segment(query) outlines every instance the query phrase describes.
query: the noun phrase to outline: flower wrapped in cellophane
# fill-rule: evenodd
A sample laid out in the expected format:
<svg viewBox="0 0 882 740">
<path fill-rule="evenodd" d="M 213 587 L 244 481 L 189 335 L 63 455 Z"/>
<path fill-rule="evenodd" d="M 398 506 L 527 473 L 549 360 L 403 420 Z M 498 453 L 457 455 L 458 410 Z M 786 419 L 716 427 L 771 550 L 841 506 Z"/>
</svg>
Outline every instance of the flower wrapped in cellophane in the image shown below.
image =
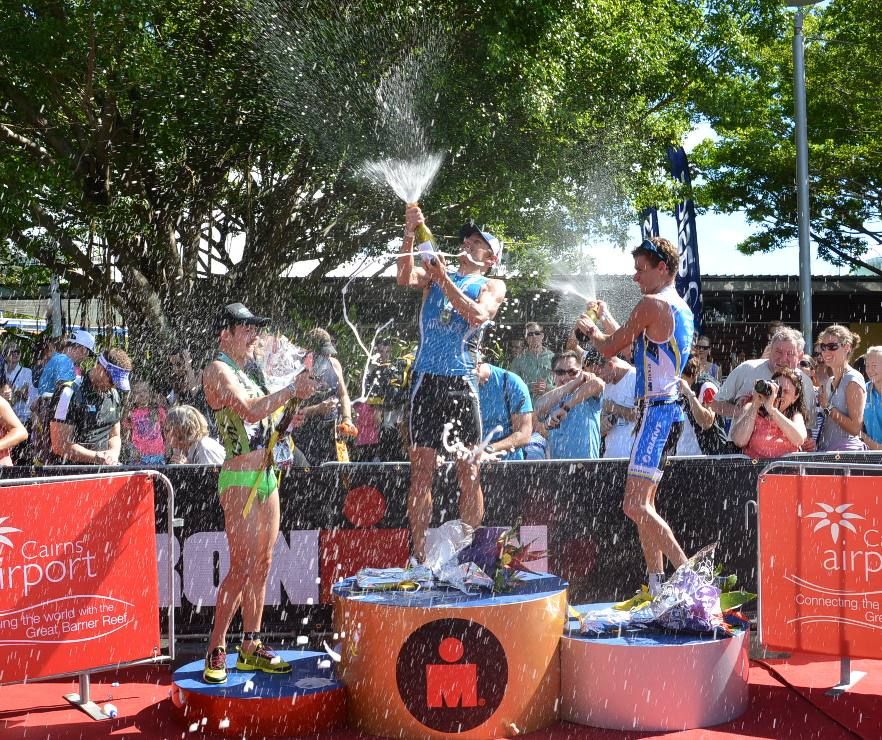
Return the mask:
<svg viewBox="0 0 882 740">
<path fill-rule="evenodd" d="M 493 591 L 504 592 L 512 589 L 521 581 L 520 573 L 535 573 L 527 564 L 546 558 L 546 552 L 533 549 L 532 543 L 520 544 L 518 537 L 519 524 L 509 529 L 497 528 L 482 528 L 476 532 L 475 542 L 471 545 L 472 551 L 468 549 L 460 553 L 460 563 L 469 560 L 476 563 L 493 578 Z M 483 538 L 479 540 L 479 533 L 483 534 Z"/>
<path fill-rule="evenodd" d="M 304 358 L 307 352 L 294 344 L 284 335 L 262 334 L 257 339 L 253 352 L 253 360 L 257 368 L 261 371 L 266 387 L 271 393 L 279 390 L 293 382 L 295 378 L 304 368 Z"/>
</svg>

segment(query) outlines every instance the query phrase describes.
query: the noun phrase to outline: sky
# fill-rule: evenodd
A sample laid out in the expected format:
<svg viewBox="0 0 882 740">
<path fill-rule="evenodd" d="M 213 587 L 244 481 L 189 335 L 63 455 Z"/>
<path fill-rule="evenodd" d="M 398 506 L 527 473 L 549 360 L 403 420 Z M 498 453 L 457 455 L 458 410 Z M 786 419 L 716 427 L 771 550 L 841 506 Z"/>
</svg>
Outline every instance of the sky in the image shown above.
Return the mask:
<svg viewBox="0 0 882 740">
<path fill-rule="evenodd" d="M 699 250 L 699 264 L 702 275 L 797 275 L 799 271 L 798 246 L 795 240 L 792 246 L 765 254 L 745 255 L 736 250 L 736 245 L 757 229 L 748 223 L 743 213 L 717 214 L 708 212 L 696 216 L 696 228 Z M 599 274 L 630 274 L 633 270 L 633 261 L 628 251 L 611 244 L 598 243 L 585 246 L 585 253 L 593 258 Z M 703 139 L 716 137 L 713 130 L 707 123 L 698 125 L 686 138 L 684 145 L 687 154 Z M 848 268 L 839 268 L 817 258 L 816 250 L 812 244 L 812 275 L 835 275 L 848 273 Z M 659 235 L 676 243 L 677 231 L 674 216 L 659 212 Z M 629 243 L 639 243 L 641 236 L 639 224 L 635 223 L 629 235 Z"/>
</svg>

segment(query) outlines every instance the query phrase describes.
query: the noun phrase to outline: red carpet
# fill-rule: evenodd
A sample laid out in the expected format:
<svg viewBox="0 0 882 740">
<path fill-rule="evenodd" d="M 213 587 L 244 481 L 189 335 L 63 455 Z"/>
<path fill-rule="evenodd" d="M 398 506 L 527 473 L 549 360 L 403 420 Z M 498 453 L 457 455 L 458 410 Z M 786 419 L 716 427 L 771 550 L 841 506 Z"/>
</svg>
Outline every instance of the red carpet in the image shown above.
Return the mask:
<svg viewBox="0 0 882 740">
<path fill-rule="evenodd" d="M 854 732 L 856 736 L 873 740 L 882 739 L 882 661 L 864 660 L 853 660 L 851 664 L 852 671 L 861 671 L 867 674 L 847 693 L 834 698 L 826 695 L 827 690 L 839 681 L 840 665 L 838 660 L 820 656 L 795 655 L 788 659 L 762 661 L 781 681 L 794 689 L 814 706 Z"/>
<path fill-rule="evenodd" d="M 852 668 L 869 673 L 853 692 L 835 699 L 824 696 L 824 691 L 838 680 L 838 661 L 802 657 L 783 661 L 753 662 L 750 670 L 751 704 L 747 712 L 738 720 L 709 729 L 674 733 L 628 733 L 600 730 L 563 723 L 554 727 L 528 736 L 537 740 L 614 740 L 661 737 L 679 740 L 730 740 L 741 737 L 746 738 L 840 740 L 859 738 L 878 740 L 882 734 L 882 661 L 855 661 Z M 169 694 L 170 670 L 161 668 L 140 668 L 93 676 L 92 697 L 99 705 L 111 700 L 121 714 L 115 719 L 97 723 L 69 705 L 61 696 L 79 690 L 76 681 L 68 680 L 0 687 L 0 736 L 5 740 L 61 740 L 111 737 L 184 738 L 198 736 L 175 723 L 171 715 Z M 352 732 L 334 733 L 333 738 L 353 740 L 362 736 Z"/>
</svg>

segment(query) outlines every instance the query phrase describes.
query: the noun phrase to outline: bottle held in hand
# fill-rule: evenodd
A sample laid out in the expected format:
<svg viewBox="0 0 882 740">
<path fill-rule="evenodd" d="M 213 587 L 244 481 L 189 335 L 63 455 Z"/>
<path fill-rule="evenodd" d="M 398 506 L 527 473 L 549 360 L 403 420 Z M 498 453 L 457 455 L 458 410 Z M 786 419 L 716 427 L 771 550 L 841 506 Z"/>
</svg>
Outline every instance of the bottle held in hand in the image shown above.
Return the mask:
<svg viewBox="0 0 882 740">
<path fill-rule="evenodd" d="M 600 317 L 599 311 L 597 309 L 596 304 L 588 304 L 584 313 L 596 326 L 598 324 Z M 583 332 L 577 327 L 574 331 L 577 340 L 580 346 L 585 347 L 591 342 L 591 338 Z"/>
<path fill-rule="evenodd" d="M 423 263 L 428 263 L 435 264 L 436 251 L 435 248 L 435 241 L 432 233 L 425 223 L 419 223 L 414 231 L 416 246 L 416 251 L 419 252 Z"/>
</svg>

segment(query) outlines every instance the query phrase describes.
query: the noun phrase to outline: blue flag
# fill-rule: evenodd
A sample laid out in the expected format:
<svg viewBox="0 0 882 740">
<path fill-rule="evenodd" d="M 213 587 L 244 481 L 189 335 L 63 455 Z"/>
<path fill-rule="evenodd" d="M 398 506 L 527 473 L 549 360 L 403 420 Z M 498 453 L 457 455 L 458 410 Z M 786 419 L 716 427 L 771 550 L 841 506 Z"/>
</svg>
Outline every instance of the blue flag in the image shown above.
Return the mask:
<svg viewBox="0 0 882 740">
<path fill-rule="evenodd" d="M 677 244 L 680 258 L 678 273 L 676 277 L 676 289 L 693 311 L 695 331 L 700 334 L 702 330 L 702 297 L 694 202 L 690 197 L 686 197 L 675 210 L 678 234 Z M 668 157 L 672 176 L 687 187 L 687 191 L 691 192 L 691 181 L 686 154 L 682 147 L 668 147 Z"/>
<path fill-rule="evenodd" d="M 645 239 L 650 239 L 659 236 L 659 230 L 657 208 L 653 206 L 644 209 L 642 214 L 641 229 L 641 236 Z"/>
</svg>

